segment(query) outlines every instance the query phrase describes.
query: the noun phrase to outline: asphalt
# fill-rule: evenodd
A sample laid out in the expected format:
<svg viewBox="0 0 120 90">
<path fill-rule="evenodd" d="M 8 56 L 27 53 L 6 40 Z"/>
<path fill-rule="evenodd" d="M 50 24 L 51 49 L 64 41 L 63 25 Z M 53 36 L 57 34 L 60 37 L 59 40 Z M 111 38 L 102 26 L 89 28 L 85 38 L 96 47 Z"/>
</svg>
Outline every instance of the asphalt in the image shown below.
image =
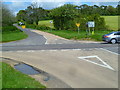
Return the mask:
<svg viewBox="0 0 120 90">
<path fill-rule="evenodd" d="M 74 50 L 68 49 L 70 50 L 44 50 L 24 51 L 20 51 L 4 52 L 2 53 L 2 57 L 4 57 L 12 59 L 17 61 L 26 63 L 27 64 L 42 70 L 56 77 L 62 81 L 63 81 L 69 86 L 73 88 L 117 88 L 118 86 L 118 55 L 114 54 L 110 52 L 105 51 L 102 49 L 84 49 Z M 84 57 L 88 59 L 82 59 L 83 57 Z M 89 57 L 93 57 L 92 58 L 88 58 Z M 39 76 L 37 79 L 39 80 Z M 60 86 L 57 87 L 61 88 Z M 54 85 L 56 85 L 55 83 Z M 54 89 L 54 86 L 53 87 Z"/>
<path fill-rule="evenodd" d="M 50 39 L 49 43 L 46 44 L 47 40 L 42 34 L 40 34 L 33 32 L 35 30 L 29 29 L 22 29 L 21 27 L 17 26 L 19 28 L 23 31 L 25 31 L 29 36 L 27 39 L 6 43 L 0 45 L 2 48 L 1 50 L 3 51 L 1 55 L 1 57 L 9 58 L 18 61 L 23 62 L 27 64 L 47 72 L 58 78 L 69 86 L 73 88 L 117 88 L 118 86 L 118 57 L 120 53 L 119 46 L 119 44 L 111 44 L 99 42 L 100 43 L 86 43 L 70 41 L 68 40 L 52 36 L 55 38 Z M 96 58 L 88 58 L 89 60 L 80 59 L 84 57 L 98 57 Z M 54 39 L 57 38 L 58 42 Z M 60 42 L 62 44 L 59 44 L 59 40 Z M 39 77 L 37 77 L 38 81 Z"/>
<path fill-rule="evenodd" d="M 45 37 L 50 36 L 48 37 L 51 41 L 49 42 L 52 42 L 52 43 L 46 44 L 47 40 L 48 39 L 43 36 L 44 35 L 46 34 L 44 34 L 42 35 L 37 33 L 33 31 L 36 31 L 32 29 L 23 29 L 19 26 L 15 25 L 15 26 L 23 31 L 27 34 L 28 34 L 28 38 L 24 39 L 25 40 L 20 40 L 6 43 L 0 44 L 0 46 L 3 48 L 0 50 L 5 51 L 10 51 L 25 50 L 46 50 L 61 49 L 76 49 L 91 48 L 105 48 L 114 52 L 120 53 L 118 50 L 119 44 L 110 44 L 102 42 L 95 43 L 93 42 L 89 43 L 85 43 L 69 40 L 68 40 L 58 37 L 55 36 L 51 36 L 51 34 L 49 34 Z M 60 45 L 59 42 L 63 42 Z M 50 38 L 52 37 L 52 41 Z M 56 42 L 56 37 L 57 39 L 57 40 Z M 57 42 L 58 42 L 59 43 L 55 43 Z M 54 44 L 53 43 L 54 42 L 55 42 Z M 54 37 L 54 40 L 53 38 Z"/>
<path fill-rule="evenodd" d="M 40 35 L 31 31 L 31 29 L 23 29 L 19 26 L 15 25 L 16 27 L 20 29 L 20 30 L 25 32 L 28 36 L 29 37 L 23 40 L 20 40 L 6 43 L 0 44 L 0 45 L 4 47 L 5 46 L 16 46 L 27 45 L 25 46 L 30 45 L 41 45 L 45 44 L 46 40 L 43 36 L 44 35 Z"/>
</svg>

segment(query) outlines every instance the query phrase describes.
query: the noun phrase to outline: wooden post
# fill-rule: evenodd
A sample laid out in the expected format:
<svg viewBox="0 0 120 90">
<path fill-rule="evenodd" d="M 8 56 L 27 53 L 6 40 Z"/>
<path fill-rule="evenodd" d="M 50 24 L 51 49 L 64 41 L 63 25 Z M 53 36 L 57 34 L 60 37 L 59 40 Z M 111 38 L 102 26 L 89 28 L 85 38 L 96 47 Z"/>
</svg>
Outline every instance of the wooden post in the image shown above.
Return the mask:
<svg viewBox="0 0 120 90">
<path fill-rule="evenodd" d="M 89 29 L 89 36 L 91 34 L 90 30 L 90 26 Z"/>
</svg>

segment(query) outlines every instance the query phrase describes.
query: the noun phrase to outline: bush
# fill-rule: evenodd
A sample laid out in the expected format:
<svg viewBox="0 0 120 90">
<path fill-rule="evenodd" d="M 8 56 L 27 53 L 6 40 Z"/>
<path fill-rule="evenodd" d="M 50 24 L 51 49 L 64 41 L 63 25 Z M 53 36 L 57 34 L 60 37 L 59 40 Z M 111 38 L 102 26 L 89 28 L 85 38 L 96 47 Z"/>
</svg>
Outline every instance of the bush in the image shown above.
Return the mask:
<svg viewBox="0 0 120 90">
<path fill-rule="evenodd" d="M 30 24 L 26 24 L 26 27 L 29 28 L 41 30 L 50 30 L 51 28 L 44 25 L 38 25 Z"/>
<path fill-rule="evenodd" d="M 26 24 L 27 29 L 28 28 L 32 28 L 35 29 L 36 27 L 36 25 L 32 24 Z"/>
<path fill-rule="evenodd" d="M 41 30 L 50 30 L 51 28 L 44 25 L 38 25 L 37 24 L 36 29 Z"/>
<path fill-rule="evenodd" d="M 2 27 L 2 32 L 10 32 L 17 31 L 21 31 L 19 29 L 14 26 L 4 26 L 6 27 Z"/>
<path fill-rule="evenodd" d="M 77 30 L 77 28 L 76 23 L 80 23 L 80 30 L 85 30 L 89 28 L 86 27 L 86 23 L 89 21 L 94 21 L 95 23 L 95 30 L 102 30 L 107 29 L 107 28 L 104 18 L 100 17 L 101 16 L 97 14 L 87 15 L 83 15 L 81 14 L 80 16 L 76 17 L 73 19 L 67 19 L 63 18 L 65 19 L 59 18 L 54 18 L 54 25 L 56 29 L 61 30 L 61 29 L 64 30 L 75 30 L 73 31 Z M 61 21 L 64 21 L 62 24 Z"/>
</svg>

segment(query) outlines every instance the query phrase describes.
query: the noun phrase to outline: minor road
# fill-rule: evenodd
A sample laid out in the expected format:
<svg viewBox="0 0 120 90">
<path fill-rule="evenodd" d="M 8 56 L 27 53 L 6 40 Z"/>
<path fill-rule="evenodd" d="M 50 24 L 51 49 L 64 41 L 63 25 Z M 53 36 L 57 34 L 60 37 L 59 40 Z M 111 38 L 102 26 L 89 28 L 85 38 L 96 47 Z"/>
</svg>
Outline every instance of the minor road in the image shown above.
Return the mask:
<svg viewBox="0 0 120 90">
<path fill-rule="evenodd" d="M 28 45 L 41 45 L 45 44 L 46 40 L 43 36 L 44 35 L 40 35 L 36 33 L 30 31 L 32 30 L 28 29 L 23 29 L 19 26 L 15 26 L 18 28 L 23 31 L 27 34 L 28 34 L 28 38 L 24 39 L 25 40 L 20 40 L 6 43 L 1 44 L 1 46 L 15 46 Z"/>
</svg>

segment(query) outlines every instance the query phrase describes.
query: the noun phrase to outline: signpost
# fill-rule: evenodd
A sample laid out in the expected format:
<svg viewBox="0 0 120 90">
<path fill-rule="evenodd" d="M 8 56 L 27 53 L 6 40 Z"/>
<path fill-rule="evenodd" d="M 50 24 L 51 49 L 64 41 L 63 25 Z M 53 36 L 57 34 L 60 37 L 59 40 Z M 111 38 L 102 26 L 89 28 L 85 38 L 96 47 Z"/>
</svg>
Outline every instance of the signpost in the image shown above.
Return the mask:
<svg viewBox="0 0 120 90">
<path fill-rule="evenodd" d="M 53 22 L 54 21 L 50 21 L 51 25 Z M 52 32 L 52 27 L 51 30 Z"/>
<path fill-rule="evenodd" d="M 89 29 L 89 35 L 90 33 L 90 28 L 92 27 L 93 28 L 92 33 L 92 35 L 94 35 L 94 31 L 95 23 L 94 21 L 89 21 L 87 24 L 87 25 Z"/>
<path fill-rule="evenodd" d="M 78 28 L 78 35 L 80 30 L 80 28 L 79 30 L 80 24 L 81 23 L 76 23 L 76 25 Z"/>
</svg>

